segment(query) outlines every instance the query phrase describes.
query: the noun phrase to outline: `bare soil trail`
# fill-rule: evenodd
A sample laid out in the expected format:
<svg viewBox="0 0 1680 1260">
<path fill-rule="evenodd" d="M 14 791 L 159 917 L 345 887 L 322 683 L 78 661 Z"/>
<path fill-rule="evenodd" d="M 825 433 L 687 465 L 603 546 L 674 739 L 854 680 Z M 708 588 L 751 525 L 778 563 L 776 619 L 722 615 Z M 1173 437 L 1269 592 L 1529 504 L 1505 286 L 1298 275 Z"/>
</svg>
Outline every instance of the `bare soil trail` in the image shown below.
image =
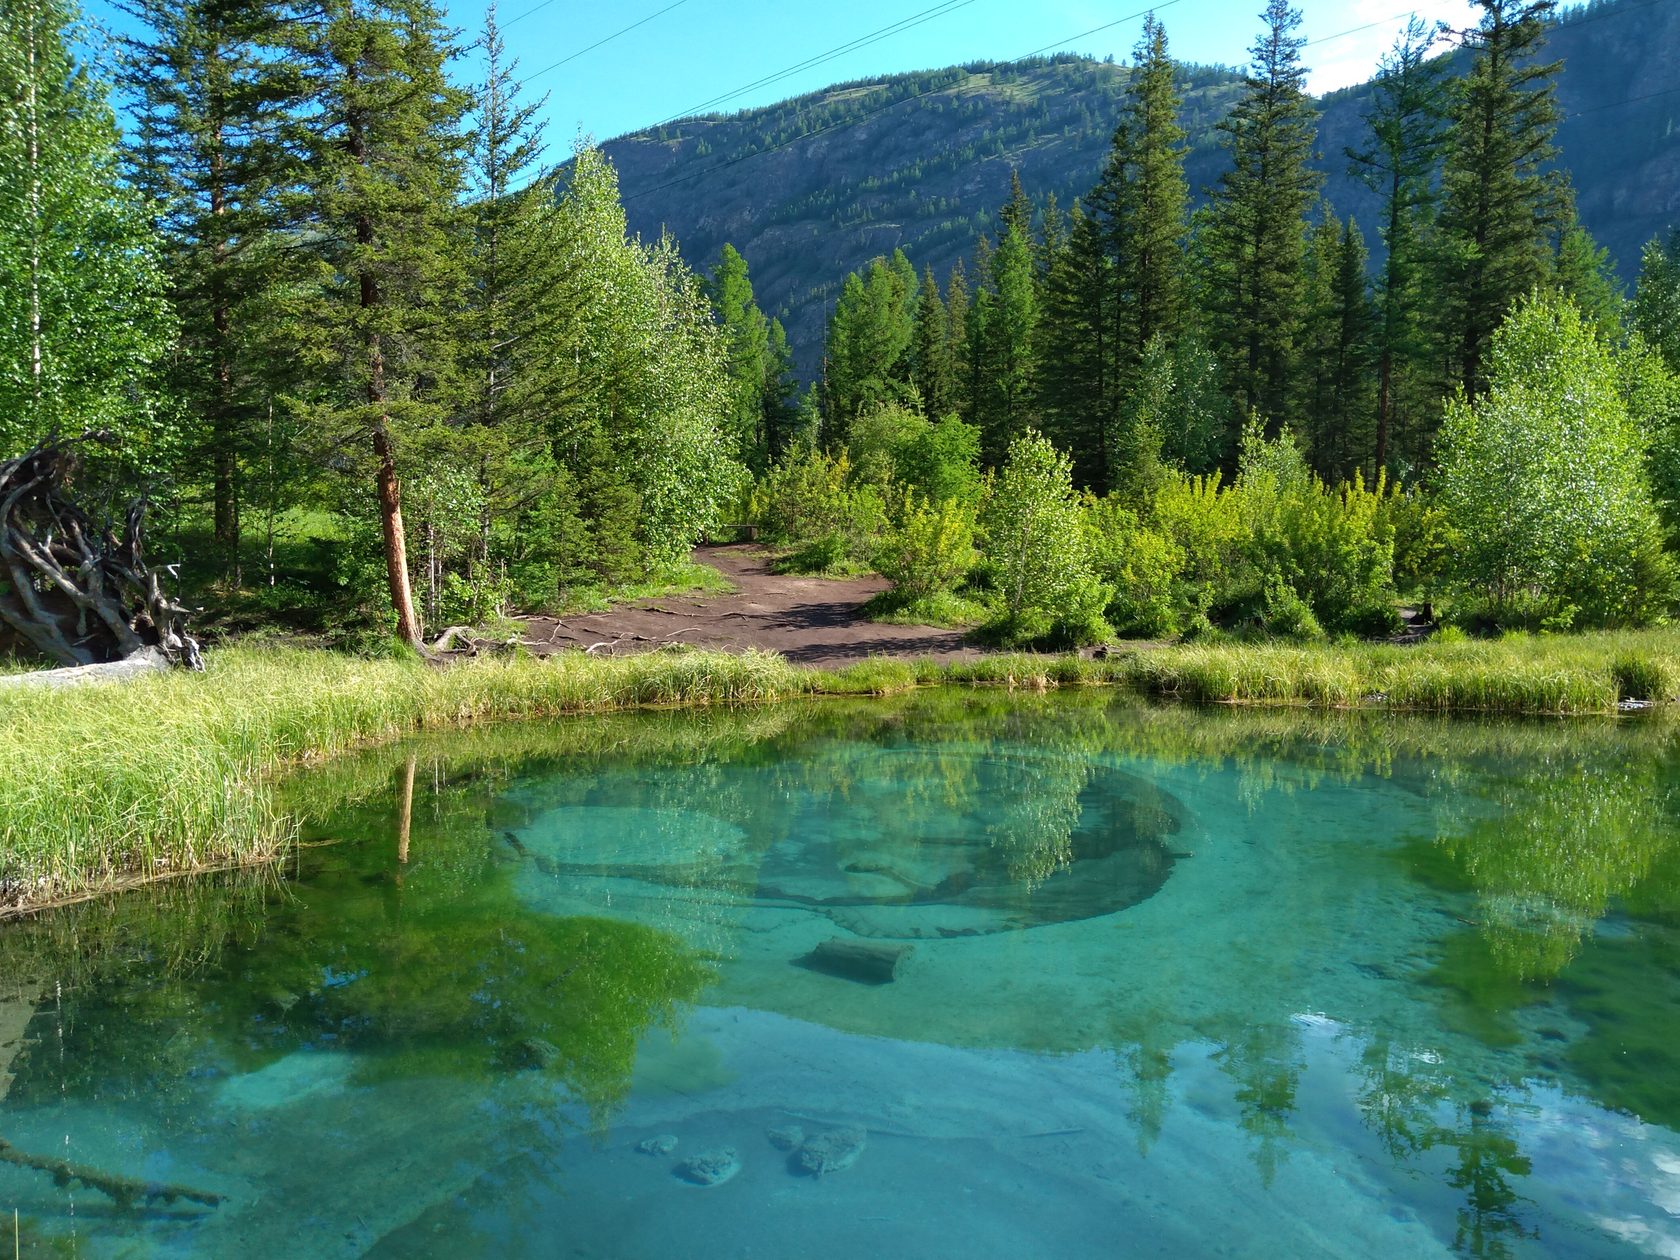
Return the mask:
<svg viewBox="0 0 1680 1260">
<path fill-rule="evenodd" d="M 731 595 L 687 595 L 620 605 L 606 612 L 558 618 L 537 616 L 525 619 L 525 643 L 538 653 L 579 648 L 601 654 L 624 654 L 676 643 L 734 652 L 754 648 L 778 652 L 795 664 L 834 667 L 881 655 L 929 657 L 944 662 L 980 656 L 960 631 L 932 627 L 885 625 L 867 621 L 862 605 L 889 585 L 879 577 L 832 579 L 775 574 L 770 568 L 771 554 L 758 545 L 740 544 L 700 547 L 693 558 L 722 572 L 738 589 Z"/>
</svg>

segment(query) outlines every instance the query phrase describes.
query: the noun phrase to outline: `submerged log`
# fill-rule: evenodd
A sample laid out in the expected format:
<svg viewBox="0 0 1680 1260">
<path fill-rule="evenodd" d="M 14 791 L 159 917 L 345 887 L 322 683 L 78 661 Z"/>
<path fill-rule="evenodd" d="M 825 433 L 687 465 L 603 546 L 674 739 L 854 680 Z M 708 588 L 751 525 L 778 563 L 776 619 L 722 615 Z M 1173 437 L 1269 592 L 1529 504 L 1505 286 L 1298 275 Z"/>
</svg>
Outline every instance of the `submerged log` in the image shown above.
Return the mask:
<svg viewBox="0 0 1680 1260">
<path fill-rule="evenodd" d="M 0 1138 L 0 1161 L 44 1173 L 60 1188 L 76 1185 L 104 1194 L 121 1208 L 130 1209 L 137 1204 L 188 1202 L 214 1208 L 220 1205 L 226 1196 L 185 1186 L 139 1180 L 105 1172 L 59 1159 L 32 1155 L 21 1151 Z"/>
<path fill-rule="evenodd" d="M 145 498 L 132 502 L 120 526 L 96 523 L 69 496 L 69 487 L 81 465 L 81 449 L 92 443 L 109 443 L 109 434 L 89 433 L 78 439 L 52 438 L 18 458 L 0 461 L 0 625 L 42 656 L 70 669 L 142 660 L 138 672 L 151 668 L 156 654 L 172 665 L 203 668 L 198 642 L 184 629 L 187 610 L 164 593 L 157 573 L 146 566 L 144 551 Z M 19 676 L 19 685 L 55 681 L 49 673 Z"/>
<path fill-rule="evenodd" d="M 883 984 L 894 981 L 902 964 L 915 950 L 911 945 L 861 941 L 835 938 L 819 944 L 805 960 L 807 966 L 839 977 L 864 983 Z"/>
</svg>

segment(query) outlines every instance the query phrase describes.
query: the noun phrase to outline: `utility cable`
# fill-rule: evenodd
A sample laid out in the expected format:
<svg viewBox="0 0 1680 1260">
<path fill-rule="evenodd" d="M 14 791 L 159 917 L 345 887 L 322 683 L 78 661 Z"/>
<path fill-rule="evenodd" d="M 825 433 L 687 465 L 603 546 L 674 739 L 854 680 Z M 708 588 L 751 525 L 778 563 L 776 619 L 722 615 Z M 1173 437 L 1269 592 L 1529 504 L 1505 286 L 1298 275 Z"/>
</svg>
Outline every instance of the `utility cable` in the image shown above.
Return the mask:
<svg viewBox="0 0 1680 1260">
<path fill-rule="evenodd" d="M 747 161 L 773 153 L 814 138 L 850 128 L 910 101 L 920 100 L 925 93 L 916 92 L 884 103 L 857 116 L 836 122 L 807 133 L 728 160 L 628 196 L 623 199 L 626 204 L 725 170 Z M 1090 31 L 1070 37 L 1015 59 L 1022 60 L 1038 55 L 1047 49 L 1062 47 L 1073 40 L 1135 20 L 1184 1 L 1166 0 L 1161 3 Z M 968 75 L 969 80 L 979 76 Z"/>
<path fill-rule="evenodd" d="M 965 7 L 976 0 L 942 0 L 942 2 L 896 22 L 735 89 L 683 110 L 655 125 L 662 126 L 674 121 L 704 113 L 712 107 L 805 70 L 813 68 Z"/>
<path fill-rule="evenodd" d="M 675 2 L 583 48 L 552 64 L 525 77 L 524 82 L 528 83 L 536 78 L 549 73 L 645 25 L 688 2 L 688 0 L 675 0 Z"/>
</svg>

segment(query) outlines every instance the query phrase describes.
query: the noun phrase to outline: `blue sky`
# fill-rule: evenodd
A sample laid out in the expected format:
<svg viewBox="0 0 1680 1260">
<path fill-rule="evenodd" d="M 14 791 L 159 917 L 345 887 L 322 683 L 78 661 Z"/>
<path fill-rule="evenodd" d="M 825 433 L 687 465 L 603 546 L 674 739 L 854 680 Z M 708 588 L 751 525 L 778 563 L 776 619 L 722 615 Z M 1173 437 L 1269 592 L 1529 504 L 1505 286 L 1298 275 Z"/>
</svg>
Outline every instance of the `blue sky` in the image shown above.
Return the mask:
<svg viewBox="0 0 1680 1260">
<path fill-rule="evenodd" d="M 499 0 L 499 17 L 533 92 L 546 92 L 550 140 L 563 149 L 580 130 L 602 140 L 706 107 L 726 112 L 777 101 L 839 81 L 982 59 L 1009 60 L 1038 50 L 1069 51 L 1126 60 L 1138 37 L 1144 1 L 1050 0 L 784 0 L 628 0 L 587 4 L 572 0 Z M 1365 79 L 1408 15 L 1406 0 L 1301 0 L 1307 48 L 1313 90 L 1323 92 Z M 1157 0 L 1174 56 L 1193 61 L 1244 64 L 1264 0 Z M 1416 0 L 1411 12 L 1465 26 L 1472 20 L 1467 0 Z M 488 0 L 446 0 L 449 19 L 469 37 L 481 28 Z M 899 23 L 902 28 L 824 62 L 741 92 L 737 90 Z M 84 0 L 89 17 L 116 27 L 125 22 L 110 0 Z M 644 19 L 645 23 L 614 39 L 612 35 Z"/>
</svg>

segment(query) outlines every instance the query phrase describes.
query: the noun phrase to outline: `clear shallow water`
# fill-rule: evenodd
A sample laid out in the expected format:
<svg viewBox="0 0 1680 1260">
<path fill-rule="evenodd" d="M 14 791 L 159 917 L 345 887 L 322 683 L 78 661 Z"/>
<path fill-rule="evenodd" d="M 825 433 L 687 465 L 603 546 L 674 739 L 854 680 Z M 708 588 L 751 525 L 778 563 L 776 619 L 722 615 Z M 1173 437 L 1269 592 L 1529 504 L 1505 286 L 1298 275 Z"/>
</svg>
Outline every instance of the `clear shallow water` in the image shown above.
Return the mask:
<svg viewBox="0 0 1680 1260">
<path fill-rule="evenodd" d="M 643 715 L 433 739 L 323 768 L 288 785 L 308 843 L 283 877 L 173 886 L 0 929 L 0 1139 L 31 1156 L 225 1195 L 218 1208 L 157 1201 L 124 1209 L 94 1189 L 0 1161 L 0 1217 L 20 1212 L 23 1254 L 106 1256 L 1269 1256 L 1680 1256 L 1680 757 L 1668 728 L 1641 725 L 1496 726 L 1159 710 L 1103 694 L 1025 698 L 969 693 L 717 715 Z M 811 965 L 812 949 L 833 938 L 911 950 L 894 983 L 862 984 Z M 817 1179 L 766 1134 L 864 1129 L 856 1163 Z M 741 1171 L 704 1188 L 677 1175 L 690 1156 L 732 1148 Z M 636 1145 L 669 1134 L 674 1151 L 643 1155 Z"/>
</svg>

